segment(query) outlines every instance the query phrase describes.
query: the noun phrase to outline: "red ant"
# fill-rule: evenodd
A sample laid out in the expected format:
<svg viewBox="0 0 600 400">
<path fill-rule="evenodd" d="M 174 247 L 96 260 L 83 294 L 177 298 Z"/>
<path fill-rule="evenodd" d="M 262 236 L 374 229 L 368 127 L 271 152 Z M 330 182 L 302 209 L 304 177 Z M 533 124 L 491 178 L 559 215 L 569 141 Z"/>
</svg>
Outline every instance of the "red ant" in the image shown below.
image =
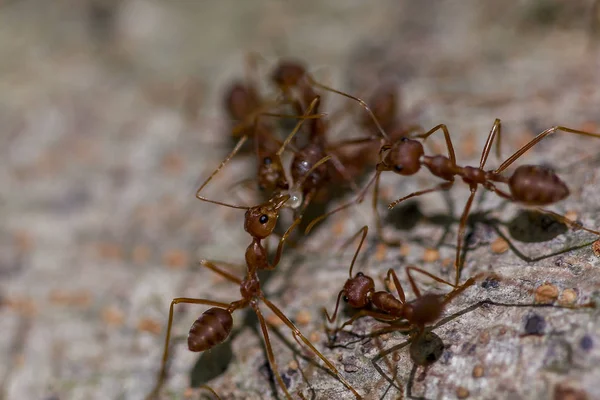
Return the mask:
<svg viewBox="0 0 600 400">
<path fill-rule="evenodd" d="M 195 352 L 205 351 L 226 340 L 230 333 L 233 325 L 233 311 L 251 307 L 258 317 L 264 339 L 269 363 L 279 385 L 288 399 L 292 399 L 278 371 L 270 341 L 267 325 L 258 305 L 261 300 L 292 331 L 294 338 L 298 338 L 316 354 L 338 378 L 357 398 L 361 398 L 357 391 L 341 376 L 333 364 L 315 348 L 312 344 L 285 315 L 278 307 L 267 299 L 262 291 L 257 273 L 260 270 L 274 269 L 281 259 L 284 243 L 293 230 L 301 222 L 298 217 L 280 239 L 273 261 L 269 262 L 266 249 L 261 242 L 271 235 L 276 225 L 280 210 L 290 198 L 290 194 L 276 194 L 265 203 L 252 207 L 241 206 L 208 199 L 199 194 L 210 181 L 239 150 L 247 138 L 246 134 L 238 143 L 234 149 L 200 187 L 195 195 L 198 199 L 232 208 L 246 210 L 244 228 L 253 238 L 245 253 L 247 272 L 243 280 L 208 260 L 201 260 L 201 264 L 230 281 L 240 286 L 241 299 L 228 304 L 207 299 L 185 298 L 176 298 L 172 300 L 169 311 L 169 317 L 161 367 L 157 383 L 149 398 L 155 397 L 164 383 L 168 356 L 168 348 L 172 325 L 174 305 L 179 303 L 200 304 L 212 306 L 197 319 L 190 329 L 188 337 L 188 348 Z M 317 167 L 321 164 L 316 162 Z"/>
<path fill-rule="evenodd" d="M 362 236 L 349 268 L 349 278 L 338 295 L 334 312 L 331 318 L 325 309 L 327 320 L 331 323 L 335 321 L 341 298 L 352 307 L 360 311 L 336 329 L 336 333 L 362 316 L 370 316 L 377 319 L 390 322 L 395 322 L 399 320 L 405 320 L 406 324 L 402 326 L 401 330 L 417 328 L 417 337 L 425 331 L 425 326 L 434 322 L 439 318 L 449 302 L 470 286 L 474 284 L 477 278 L 471 278 L 461 285 L 454 285 L 428 272 L 413 266 L 406 267 L 406 274 L 411 287 L 417 299 L 411 302 L 407 302 L 403 288 L 394 270 L 389 268 L 386 275 L 386 281 L 392 280 L 396 289 L 398 297 L 384 291 L 375 291 L 375 283 L 373 279 L 360 271 L 353 277 L 352 271 L 357 258 L 368 232 L 368 227 L 364 226 L 346 242 L 346 246 L 361 234 Z M 444 296 L 436 294 L 426 294 L 422 295 L 415 282 L 411 272 L 417 272 L 453 288 L 451 292 Z M 399 330 L 395 325 L 392 330 Z"/>
<path fill-rule="evenodd" d="M 348 156 L 341 152 L 341 148 L 350 145 L 365 144 L 372 140 L 371 138 L 350 139 L 335 143 L 329 145 L 326 136 L 329 127 L 325 119 L 319 118 L 309 121 L 309 141 L 301 150 L 296 153 L 291 165 L 292 176 L 294 180 L 302 178 L 306 179 L 303 187 L 304 207 L 308 205 L 317 193 L 328 181 L 348 183 L 353 190 L 358 190 L 353 179 L 362 172 L 364 164 L 362 157 Z M 298 113 L 304 112 L 304 104 L 315 104 L 314 109 L 316 113 L 321 102 L 321 97 L 314 92 L 315 81 L 311 78 L 306 69 L 300 62 L 289 60 L 283 60 L 276 67 L 271 76 L 272 81 L 280 88 L 285 100 L 294 104 Z M 306 171 L 318 160 L 330 155 L 333 168 L 328 168 L 324 166 L 307 177 Z"/>
<path fill-rule="evenodd" d="M 246 56 L 245 71 L 246 78 L 245 81 L 236 81 L 226 90 L 223 103 L 226 111 L 230 118 L 238 123 L 232 130 L 232 135 L 235 137 L 246 134 L 253 137 L 252 133 L 256 130 L 255 118 L 260 114 L 265 114 L 267 110 L 283 103 L 281 98 L 268 102 L 261 98 L 255 73 L 257 67 L 256 62 L 257 54 L 251 53 Z M 269 132 L 273 132 L 273 127 L 266 125 L 260 127 Z"/>
<path fill-rule="evenodd" d="M 403 137 L 392 143 L 366 103 L 358 98 L 330 88 L 325 88 L 357 101 L 368 111 L 383 137 L 380 152 L 380 161 L 376 167 L 376 172 L 365 188 L 361 190 L 356 199 L 316 219 L 308 226 L 307 231 L 316 223 L 324 218 L 353 204 L 362 202 L 369 187 L 375 182 L 373 205 L 377 219 L 378 229 L 381 236 L 381 223 L 376 207 L 380 174 L 385 171 L 390 171 L 403 176 L 415 175 L 423 165 L 435 176 L 447 181 L 432 188 L 415 192 L 396 200 L 387 207 L 391 209 L 401 202 L 411 198 L 435 191 L 449 190 L 453 185 L 457 176 L 462 178 L 469 186 L 471 193 L 461 216 L 458 233 L 455 266 L 456 271 L 455 284 L 458 284 L 460 273 L 460 258 L 467 220 L 474 197 L 479 185 L 510 201 L 536 208 L 540 212 L 550 215 L 569 226 L 599 235 L 600 232 L 586 228 L 578 223 L 552 211 L 546 210 L 539 207 L 553 204 L 569 196 L 569 190 L 564 182 L 549 168 L 537 165 L 521 165 L 509 177 L 501 174 L 526 152 L 547 136 L 558 131 L 599 138 L 600 134 L 591 133 L 560 126 L 555 126 L 545 130 L 519 149 L 494 170 L 484 170 L 493 142 L 497 136 L 500 141 L 501 121 L 496 119 L 489 134 L 481 155 L 479 167 L 462 167 L 457 165 L 454 150 L 449 132 L 445 124 L 436 125 L 426 133 L 416 136 L 425 140 L 439 129 L 443 132 L 449 155 L 426 156 L 421 142 L 412 138 Z M 496 187 L 495 182 L 507 184 L 510 194 Z"/>
<path fill-rule="evenodd" d="M 325 165 L 325 161 L 331 160 L 334 170 L 347 181 L 357 190 L 351 177 L 334 150 L 329 150 L 333 148 L 338 149 L 346 145 L 352 145 L 365 139 L 346 141 L 331 147 L 326 145 L 325 136 L 326 124 L 322 121 L 321 114 L 310 115 L 313 111 L 317 113 L 320 102 L 320 96 L 316 96 L 311 102 L 294 129 L 282 144 L 277 152 L 273 152 L 274 146 L 269 150 L 265 150 L 265 145 L 255 142 L 256 153 L 259 160 L 258 180 L 260 189 L 273 192 L 288 193 L 292 196 L 289 207 L 299 209 L 298 214 L 302 214 L 318 193 L 332 177 L 332 171 Z M 281 160 L 281 156 L 285 148 L 289 145 L 298 131 L 304 119 L 310 119 L 310 140 L 303 148 L 294 151 L 294 156 L 290 164 L 291 182 L 287 180 Z"/>
</svg>

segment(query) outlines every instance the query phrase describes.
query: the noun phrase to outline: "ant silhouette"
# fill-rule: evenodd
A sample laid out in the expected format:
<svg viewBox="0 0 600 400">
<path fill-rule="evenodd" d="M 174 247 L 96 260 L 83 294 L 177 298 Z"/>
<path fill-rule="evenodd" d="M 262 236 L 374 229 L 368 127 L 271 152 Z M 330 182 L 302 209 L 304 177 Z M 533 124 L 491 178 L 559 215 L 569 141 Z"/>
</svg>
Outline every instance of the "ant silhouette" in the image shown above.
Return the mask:
<svg viewBox="0 0 600 400">
<path fill-rule="evenodd" d="M 539 165 L 520 165 L 509 177 L 502 173 L 531 148 L 552 133 L 561 132 L 600 138 L 600 134 L 587 132 L 562 126 L 554 126 L 543 131 L 509 157 L 495 170 L 484 170 L 485 166 L 494 141 L 497 137 L 497 149 L 499 154 L 501 123 L 500 119 L 496 119 L 490 131 L 482 152 L 479 167 L 458 166 L 449 130 L 445 124 L 438 125 L 423 134 L 413 137 L 403 137 L 392 143 L 368 105 L 361 99 L 314 82 L 314 84 L 359 102 L 367 111 L 380 131 L 381 135 L 380 161 L 376 166 L 376 173 L 355 199 L 312 221 L 306 229 L 307 234 L 317 222 L 354 204 L 361 203 L 369 188 L 374 182 L 373 208 L 376 215 L 378 233 L 382 238 L 381 221 L 377 211 L 378 189 L 381 172 L 390 171 L 402 176 L 415 175 L 424 165 L 431 174 L 446 181 L 431 188 L 414 192 L 390 203 L 388 208 L 392 209 L 398 204 L 411 198 L 437 191 L 447 191 L 454 185 L 456 177 L 460 177 L 469 186 L 470 194 L 461 216 L 457 238 L 457 248 L 455 260 L 455 286 L 459 283 L 462 250 L 466 225 L 474 197 L 480 185 L 504 199 L 529 207 L 533 207 L 539 212 L 550 215 L 570 227 L 587 231 L 600 236 L 600 231 L 590 229 L 557 213 L 540 207 L 553 204 L 568 197 L 569 191 L 567 186 L 552 169 Z M 440 155 L 426 156 L 422 143 L 414 138 L 426 139 L 437 131 L 442 131 L 449 156 Z M 495 182 L 508 185 L 509 193 L 495 186 Z"/>
<path fill-rule="evenodd" d="M 246 275 L 243 280 L 218 265 L 220 263 L 202 259 L 200 264 L 240 287 L 241 298 L 230 303 L 226 303 L 200 298 L 176 298 L 171 301 L 166 336 L 161 367 L 156 384 L 148 398 L 156 398 L 166 378 L 166 371 L 173 316 L 174 306 L 181 303 L 206 305 L 211 306 L 193 323 L 188 336 L 188 348 L 195 352 L 205 351 L 226 340 L 231 332 L 233 324 L 233 312 L 250 307 L 257 315 L 263 336 L 269 363 L 279 385 L 287 398 L 292 399 L 279 372 L 270 341 L 267 325 L 259 306 L 262 301 L 292 332 L 299 344 L 298 338 L 316 354 L 336 377 L 360 400 L 360 395 L 340 374 L 336 368 L 298 329 L 293 323 L 277 306 L 267 299 L 262 291 L 257 273 L 261 270 L 272 270 L 280 263 L 285 241 L 300 221 L 301 217 L 297 218 L 280 239 L 273 261 L 269 262 L 267 249 L 263 246 L 262 241 L 270 236 L 275 228 L 280 210 L 290 199 L 290 194 L 276 194 L 266 202 L 253 207 L 246 207 L 209 199 L 200 195 L 202 190 L 239 150 L 247 138 L 244 134 L 234 149 L 200 187 L 195 195 L 200 200 L 232 208 L 245 210 L 244 228 L 253 238 L 245 253 L 245 258 L 247 269 Z"/>
</svg>

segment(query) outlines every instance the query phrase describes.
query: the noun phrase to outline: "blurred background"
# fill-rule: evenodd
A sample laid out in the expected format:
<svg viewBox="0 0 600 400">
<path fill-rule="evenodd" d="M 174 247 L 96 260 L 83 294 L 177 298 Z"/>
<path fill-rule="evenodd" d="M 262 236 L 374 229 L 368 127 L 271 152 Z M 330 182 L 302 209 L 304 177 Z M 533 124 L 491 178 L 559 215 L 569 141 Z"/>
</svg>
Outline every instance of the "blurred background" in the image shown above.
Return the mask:
<svg viewBox="0 0 600 400">
<path fill-rule="evenodd" d="M 317 77 L 344 91 L 368 97 L 382 81 L 398 85 L 403 113 L 426 128 L 445 122 L 451 131 L 459 161 L 477 163 L 481 148 L 495 118 L 502 118 L 505 157 L 542 130 L 557 124 L 597 132 L 600 119 L 600 16 L 596 2 L 585 0 L 474 1 L 325 1 L 53 0 L 0 0 L 0 360 L 0 399 L 142 399 L 151 388 L 158 371 L 170 299 L 180 296 L 235 300 L 238 289 L 195 267 L 201 257 L 240 263 L 249 240 L 242 228 L 242 212 L 199 202 L 194 196 L 196 188 L 230 150 L 229 122 L 222 108 L 223 91 L 232 80 L 243 77 L 246 53 L 261 53 L 258 71 L 265 79 L 276 61 L 286 56 L 304 61 Z M 445 347 L 455 356 L 434 367 L 412 386 L 413 394 L 430 398 L 600 398 L 597 383 L 600 353 L 590 344 L 600 340 L 597 313 L 554 309 L 543 311 L 547 331 L 563 333 L 520 339 L 523 320 L 532 310 L 505 310 L 493 316 L 472 313 L 463 326 L 456 326 Z M 368 205 L 331 220 L 303 244 L 306 257 L 288 259 L 282 264 L 297 264 L 293 290 L 284 291 L 287 272 L 276 275 L 267 291 L 319 348 L 325 348 L 320 307 L 331 308 L 346 277 L 350 254 L 337 258 L 328 250 L 371 221 Z M 273 398 L 260 336 L 249 325 L 209 361 L 187 351 L 183 338 L 203 308 L 181 306 L 176 314 L 174 349 L 165 398 L 197 398 L 201 394 L 190 388 L 207 381 L 225 398 Z M 537 286 L 548 280 L 561 290 L 575 287 L 583 302 L 599 290 L 597 260 L 588 247 L 529 266 L 512 252 L 493 255 L 485 245 L 470 255 L 469 273 L 486 267 Z M 598 227 L 598 142 L 559 134 L 540 145 L 528 158 L 556 166 L 574 193 L 558 212 L 572 212 L 587 225 Z M 360 390 L 377 398 L 402 398 L 402 391 L 386 389 L 370 363 L 376 349 L 355 353 L 340 348 L 325 352 Z M 444 230 L 438 225 L 418 226 L 399 235 L 407 241 L 401 264 L 395 251 L 370 264 L 375 275 L 411 262 L 439 272 L 440 262 L 423 258 Z M 290 370 L 306 368 L 308 384 L 299 373 L 289 372 L 295 391 L 304 391 L 307 398 L 351 398 L 333 378 L 304 360 L 295 362 L 293 351 L 277 340 L 278 363 Z M 515 353 L 504 348 L 494 360 L 506 362 L 477 381 L 471 374 L 474 356 L 482 362 L 492 350 L 460 351 L 493 323 L 506 325 Z M 231 186 L 248 176 L 250 158 L 239 157 L 205 190 L 208 197 L 236 202 L 252 196 Z M 396 176 L 384 179 L 383 203 L 433 182 L 425 175 L 403 181 Z M 535 254 L 591 241 L 589 235 L 578 231 L 524 246 Z M 449 212 L 442 196 L 434 194 L 418 200 L 419 212 L 428 215 Z M 461 211 L 467 191 L 462 187 L 451 192 L 455 216 Z M 408 382 L 412 363 L 406 355 L 398 361 L 400 381 Z M 441 260 L 453 255 L 454 232 L 439 250 Z M 518 297 L 514 289 L 497 298 L 508 302 L 532 297 Z M 349 104 L 328 94 L 335 107 Z M 350 104 L 351 113 L 362 114 L 360 107 Z M 488 232 L 484 244 L 496 237 Z M 348 129 L 360 136 L 355 124 Z"/>
</svg>

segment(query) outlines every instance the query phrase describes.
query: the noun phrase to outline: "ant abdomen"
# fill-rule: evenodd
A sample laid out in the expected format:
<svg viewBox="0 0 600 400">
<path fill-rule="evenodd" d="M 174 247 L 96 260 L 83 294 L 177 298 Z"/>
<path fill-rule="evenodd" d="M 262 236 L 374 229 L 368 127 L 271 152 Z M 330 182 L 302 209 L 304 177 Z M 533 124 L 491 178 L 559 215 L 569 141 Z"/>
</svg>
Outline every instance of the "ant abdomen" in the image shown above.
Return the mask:
<svg viewBox="0 0 600 400">
<path fill-rule="evenodd" d="M 195 321 L 190 329 L 188 336 L 188 347 L 190 351 L 197 352 L 201 352 L 211 348 L 227 339 L 232 329 L 233 323 L 233 319 L 231 313 L 227 310 L 222 308 L 214 307 L 207 310 Z"/>
<path fill-rule="evenodd" d="M 304 181 L 305 192 L 315 187 L 318 187 L 323 180 L 327 177 L 327 165 L 323 164 L 312 170 L 309 176 L 306 176 L 316 163 L 324 157 L 325 157 L 322 147 L 314 144 L 310 144 L 297 154 L 292 161 L 291 168 L 291 174 L 294 182 Z"/>
<path fill-rule="evenodd" d="M 565 183 L 559 178 L 551 168 L 542 166 L 532 165 L 524 165 L 518 167 L 509 179 L 508 183 L 511 194 L 518 201 L 528 205 L 542 206 L 552 204 L 569 196 L 569 190 Z"/>
<path fill-rule="evenodd" d="M 254 89 L 240 82 L 235 82 L 227 91 L 224 99 L 225 107 L 231 117 L 236 120 L 242 120 L 252 113 L 257 108 L 258 100 L 258 95 Z"/>
</svg>

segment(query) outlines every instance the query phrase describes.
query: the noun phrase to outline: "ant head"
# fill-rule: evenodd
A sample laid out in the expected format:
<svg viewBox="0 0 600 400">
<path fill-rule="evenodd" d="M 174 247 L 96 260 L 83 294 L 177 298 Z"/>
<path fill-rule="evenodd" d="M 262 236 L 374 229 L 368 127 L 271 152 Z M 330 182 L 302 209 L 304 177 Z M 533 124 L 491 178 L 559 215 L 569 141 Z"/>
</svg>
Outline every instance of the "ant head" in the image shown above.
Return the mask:
<svg viewBox="0 0 600 400">
<path fill-rule="evenodd" d="M 277 85 L 287 87 L 296 86 L 306 73 L 306 69 L 300 62 L 291 60 L 282 60 L 276 67 L 271 76 L 272 81 L 276 83 Z"/>
<path fill-rule="evenodd" d="M 289 186 L 286 180 L 283 167 L 279 161 L 278 157 L 266 155 L 263 158 L 258 168 L 258 185 L 260 190 L 263 191 L 273 192 L 277 189 L 284 190 L 288 190 Z"/>
<path fill-rule="evenodd" d="M 422 145 L 419 141 L 405 137 L 402 137 L 392 145 L 384 159 L 384 164 L 391 170 L 400 175 L 413 175 L 420 169 L 421 165 L 420 159 L 424 154 L 424 150 Z"/>
<path fill-rule="evenodd" d="M 405 318 L 412 323 L 418 326 L 423 326 L 435 322 L 440 316 L 444 310 L 443 296 L 435 294 L 424 294 L 413 302 L 405 304 L 404 313 Z"/>
<path fill-rule="evenodd" d="M 561 200 L 569 196 L 569 190 L 567 186 L 557 175 L 551 167 L 539 165 L 520 165 L 513 173 L 508 182 L 511 193 L 516 200 L 527 205 L 537 205 L 542 206 L 552 204 Z"/>
<path fill-rule="evenodd" d="M 373 279 L 365 275 L 361 272 L 358 272 L 355 277 L 347 280 L 343 289 L 343 300 L 349 304 L 352 308 L 364 308 L 369 304 L 371 300 L 370 298 L 374 290 L 375 285 Z"/>
<path fill-rule="evenodd" d="M 291 196 L 287 195 L 284 195 L 282 196 L 277 196 L 262 204 L 251 208 L 246 211 L 245 216 L 244 228 L 253 238 L 263 239 L 269 236 L 274 230 L 279 214 L 279 210 Z"/>
<path fill-rule="evenodd" d="M 258 102 L 258 96 L 254 88 L 241 82 L 235 82 L 226 92 L 224 100 L 225 109 L 227 110 L 231 118 L 237 120 L 241 120 L 248 116 L 252 112 L 256 109 Z"/>
</svg>

